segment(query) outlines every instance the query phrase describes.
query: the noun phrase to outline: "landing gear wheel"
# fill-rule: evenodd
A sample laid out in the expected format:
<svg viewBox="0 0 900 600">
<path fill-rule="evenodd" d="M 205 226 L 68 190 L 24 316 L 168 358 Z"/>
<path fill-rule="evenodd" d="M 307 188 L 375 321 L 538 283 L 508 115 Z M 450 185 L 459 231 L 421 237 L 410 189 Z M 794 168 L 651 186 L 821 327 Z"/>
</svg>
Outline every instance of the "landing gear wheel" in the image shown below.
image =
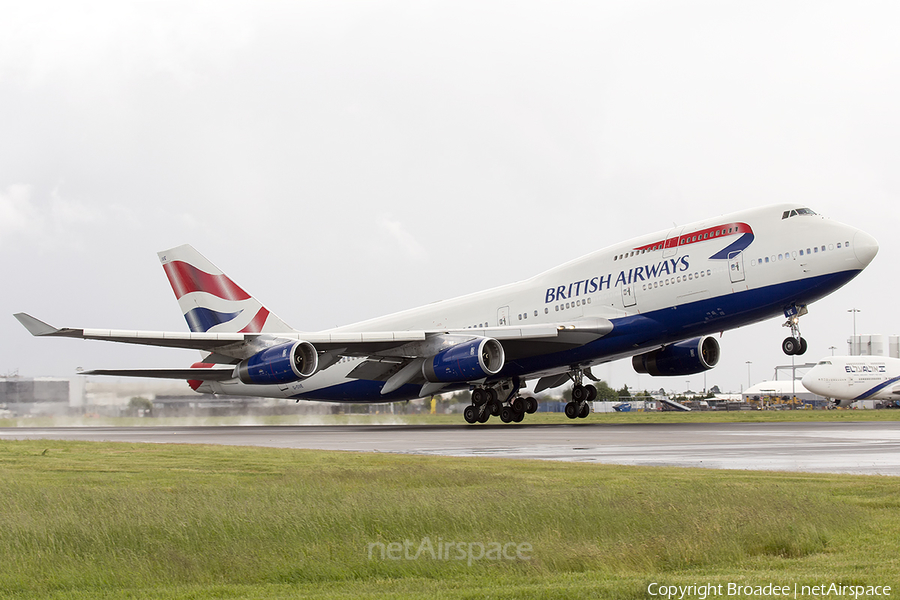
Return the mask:
<svg viewBox="0 0 900 600">
<path fill-rule="evenodd" d="M 782 348 L 783 352 L 787 355 L 795 355 L 799 354 L 802 347 L 802 342 L 796 338 L 792 337 L 789 337 L 784 339 L 782 343 Z"/>
<path fill-rule="evenodd" d="M 538 403 L 536 399 L 532 397 L 525 398 L 526 404 L 526 408 L 525 412 L 528 414 L 533 414 L 537 411 L 538 407 Z"/>
<path fill-rule="evenodd" d="M 592 385 L 588 385 L 584 387 L 586 388 L 587 394 L 586 402 L 590 402 L 594 401 L 597 397 L 598 393 L 596 387 Z"/>
<path fill-rule="evenodd" d="M 523 412 L 517 411 L 513 411 L 513 415 L 512 418 L 513 422 L 519 423 L 523 421 L 525 413 Z"/>
<path fill-rule="evenodd" d="M 577 403 L 586 400 L 588 393 L 586 388 L 582 385 L 574 385 L 572 391 L 572 401 Z"/>
<path fill-rule="evenodd" d="M 573 419 L 577 418 L 579 414 L 579 410 L 577 402 L 568 402 L 565 407 L 565 413 L 568 418 Z"/>
<path fill-rule="evenodd" d="M 483 388 L 477 388 L 472 391 L 471 396 L 471 401 L 474 406 L 480 406 L 486 402 L 488 398 L 487 390 Z"/>
<path fill-rule="evenodd" d="M 499 401 L 495 398 L 489 402 L 488 406 L 491 416 L 500 416 L 502 406 Z"/>
<path fill-rule="evenodd" d="M 805 354 L 808 348 L 808 344 L 805 338 L 801 337 L 800 340 L 800 347 L 797 353 L 798 355 L 802 355 Z"/>
<path fill-rule="evenodd" d="M 515 412 L 520 412 L 524 413 L 527 406 L 524 399 L 520 397 L 515 397 L 510 401 L 510 405 Z"/>
<path fill-rule="evenodd" d="M 588 402 L 583 402 L 581 406 L 578 416 L 580 418 L 586 418 L 590 413 L 590 406 Z"/>
<path fill-rule="evenodd" d="M 474 405 L 468 405 L 464 410 L 464 418 L 468 424 L 474 424 L 478 421 L 479 417 L 478 411 Z"/>
<path fill-rule="evenodd" d="M 508 406 L 501 407 L 500 416 L 501 421 L 505 423 L 509 423 L 513 421 L 513 417 L 514 411 Z"/>
</svg>

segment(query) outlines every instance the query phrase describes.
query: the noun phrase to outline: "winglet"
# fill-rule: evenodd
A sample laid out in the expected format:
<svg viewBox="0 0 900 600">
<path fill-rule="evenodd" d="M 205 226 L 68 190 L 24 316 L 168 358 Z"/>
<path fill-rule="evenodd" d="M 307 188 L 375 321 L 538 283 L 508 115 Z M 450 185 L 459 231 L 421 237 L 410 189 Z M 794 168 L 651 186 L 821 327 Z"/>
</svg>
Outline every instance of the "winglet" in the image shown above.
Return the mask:
<svg viewBox="0 0 900 600">
<path fill-rule="evenodd" d="M 48 324 L 25 313 L 17 313 L 13 316 L 34 336 L 39 336 L 52 335 L 60 331 L 60 330 Z"/>
</svg>

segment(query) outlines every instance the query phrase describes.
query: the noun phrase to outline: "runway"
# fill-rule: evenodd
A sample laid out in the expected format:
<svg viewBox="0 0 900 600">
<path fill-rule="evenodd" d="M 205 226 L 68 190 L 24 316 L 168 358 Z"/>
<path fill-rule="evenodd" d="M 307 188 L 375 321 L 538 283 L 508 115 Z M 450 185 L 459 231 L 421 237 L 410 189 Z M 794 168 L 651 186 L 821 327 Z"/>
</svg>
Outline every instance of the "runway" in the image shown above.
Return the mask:
<svg viewBox="0 0 900 600">
<path fill-rule="evenodd" d="M 900 476 L 900 422 L 800 423 L 611 424 L 585 423 L 558 425 L 383 425 L 321 426 L 140 427 L 0 428 L 0 440 L 31 439 L 235 445 L 492 458 L 497 457 L 616 464 L 866 474 Z"/>
</svg>

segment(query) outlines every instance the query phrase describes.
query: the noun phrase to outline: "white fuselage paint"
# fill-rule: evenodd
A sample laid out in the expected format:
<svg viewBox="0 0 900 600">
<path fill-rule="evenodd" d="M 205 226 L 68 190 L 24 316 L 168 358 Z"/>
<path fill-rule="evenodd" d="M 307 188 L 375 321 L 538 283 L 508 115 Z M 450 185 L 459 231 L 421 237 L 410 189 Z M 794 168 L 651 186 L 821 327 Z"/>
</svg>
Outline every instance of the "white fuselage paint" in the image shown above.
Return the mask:
<svg viewBox="0 0 900 600">
<path fill-rule="evenodd" d="M 608 319 L 618 326 L 630 318 L 649 314 L 664 324 L 678 315 L 681 307 L 699 308 L 704 312 L 677 326 L 686 333 L 680 339 L 721 331 L 777 316 L 785 307 L 765 292 L 758 297 L 742 295 L 739 309 L 730 306 L 743 292 L 778 290 L 780 286 L 843 274 L 847 277 L 823 284 L 814 297 L 797 297 L 807 303 L 840 287 L 869 264 L 879 249 L 874 238 L 859 230 L 812 213 L 782 218 L 791 211 L 802 210 L 800 205 L 786 204 L 742 211 L 660 231 L 610 246 L 518 282 L 333 329 L 327 332 L 390 331 L 470 328 L 478 336 L 480 327 L 568 322 L 591 318 Z M 198 391 L 239 395 L 317 399 L 317 392 L 354 381 L 346 377 L 363 359 L 347 358 L 305 380 L 279 386 L 253 386 L 234 381 L 204 383 Z M 648 330 L 646 340 L 609 352 L 599 352 L 579 364 L 597 364 L 647 351 L 678 339 L 678 331 L 661 338 L 657 330 Z M 569 365 L 549 360 L 520 375 L 523 380 L 568 371 Z M 720 254 L 743 238 L 730 255 Z M 356 401 L 388 401 L 374 396 Z"/>
</svg>

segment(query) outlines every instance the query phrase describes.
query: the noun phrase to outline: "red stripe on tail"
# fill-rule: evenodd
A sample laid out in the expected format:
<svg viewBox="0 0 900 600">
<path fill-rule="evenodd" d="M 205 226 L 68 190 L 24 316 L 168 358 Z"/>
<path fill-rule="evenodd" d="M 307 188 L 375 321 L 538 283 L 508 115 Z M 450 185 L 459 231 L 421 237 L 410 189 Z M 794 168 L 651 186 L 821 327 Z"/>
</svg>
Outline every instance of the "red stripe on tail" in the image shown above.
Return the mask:
<svg viewBox="0 0 900 600">
<path fill-rule="evenodd" d="M 260 333 L 267 319 L 269 312 L 265 307 L 261 307 L 258 312 L 247 326 L 240 330 L 238 333 Z"/>
<path fill-rule="evenodd" d="M 226 300 L 245 300 L 251 297 L 247 293 L 225 275 L 213 275 L 198 269 L 187 263 L 180 261 L 173 261 L 164 265 L 164 269 L 177 299 L 181 299 L 186 294 L 199 291 L 205 292 Z"/>
</svg>

